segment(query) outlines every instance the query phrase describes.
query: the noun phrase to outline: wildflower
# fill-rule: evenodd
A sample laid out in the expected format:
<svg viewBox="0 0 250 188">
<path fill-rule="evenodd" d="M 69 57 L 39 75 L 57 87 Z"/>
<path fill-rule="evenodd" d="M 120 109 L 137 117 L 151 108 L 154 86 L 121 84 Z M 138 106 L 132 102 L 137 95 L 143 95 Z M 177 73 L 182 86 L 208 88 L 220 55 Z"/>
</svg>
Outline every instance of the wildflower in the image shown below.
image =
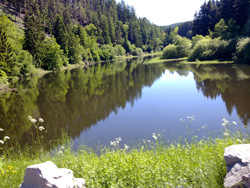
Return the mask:
<svg viewBox="0 0 250 188">
<path fill-rule="evenodd" d="M 4 141 L 2 140 L 0 140 L 0 143 L 3 144 L 4 144 Z"/>
<path fill-rule="evenodd" d="M 234 121 L 232 121 L 233 126 L 234 125 L 236 125 L 238 124 Z"/>
<path fill-rule="evenodd" d="M 193 115 L 189 116 L 187 116 L 187 120 L 188 119 L 191 121 L 195 121 L 195 119 Z"/>
<path fill-rule="evenodd" d="M 1 127 L 0 130 L 0 131 L 4 131 Z"/>
<path fill-rule="evenodd" d="M 125 150 L 129 149 L 129 146 L 125 144 L 124 143 L 124 148 Z"/>
<path fill-rule="evenodd" d="M 239 139 L 237 139 L 238 142 L 242 144 L 242 141 Z"/>
<path fill-rule="evenodd" d="M 148 140 L 146 141 L 149 143 L 152 141 Z"/>
<path fill-rule="evenodd" d="M 43 123 L 45 121 L 41 118 L 40 118 L 37 120 L 41 123 Z"/>
<path fill-rule="evenodd" d="M 4 139 L 4 141 L 9 140 L 11 138 L 9 136 L 5 136 Z"/>
<path fill-rule="evenodd" d="M 185 123 L 183 119 L 181 117 L 180 120 L 182 123 Z"/>
<path fill-rule="evenodd" d="M 46 129 L 42 126 L 39 126 L 39 130 L 42 131 Z"/>
<path fill-rule="evenodd" d="M 9 168 L 11 170 L 15 167 L 11 166 L 7 166 L 7 168 Z"/>
<path fill-rule="evenodd" d="M 34 119 L 29 120 L 34 124 L 38 121 L 37 120 L 33 118 Z"/>
<path fill-rule="evenodd" d="M 121 142 L 122 138 L 121 140 L 121 137 L 117 137 L 119 138 L 116 138 L 116 140 L 118 143 Z"/>
<path fill-rule="evenodd" d="M 224 127 L 228 125 L 229 123 L 229 121 L 224 117 L 222 120 L 223 123 L 220 125 Z"/>
<path fill-rule="evenodd" d="M 225 132 L 224 133 L 223 135 L 226 137 L 229 136 L 229 133 Z"/>
<path fill-rule="evenodd" d="M 29 115 L 27 119 L 31 121 L 33 118 Z"/>
<path fill-rule="evenodd" d="M 157 139 L 156 133 L 153 133 L 152 136 L 156 141 Z"/>
<path fill-rule="evenodd" d="M 11 172 L 16 173 L 18 172 L 14 170 L 14 171 Z"/>
<path fill-rule="evenodd" d="M 110 141 L 110 145 L 115 147 L 116 145 L 116 141 Z"/>
</svg>

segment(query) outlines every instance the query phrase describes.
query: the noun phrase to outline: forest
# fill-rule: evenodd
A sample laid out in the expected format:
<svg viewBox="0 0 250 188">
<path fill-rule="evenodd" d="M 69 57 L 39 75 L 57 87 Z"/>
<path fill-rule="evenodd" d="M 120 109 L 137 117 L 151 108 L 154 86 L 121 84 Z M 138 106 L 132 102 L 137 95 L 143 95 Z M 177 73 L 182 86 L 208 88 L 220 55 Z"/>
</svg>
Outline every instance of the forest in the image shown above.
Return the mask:
<svg viewBox="0 0 250 188">
<path fill-rule="evenodd" d="M 219 60 L 230 60 L 236 63 L 250 63 L 250 57 L 250 0 L 223 0 L 217 1 L 213 0 L 209 0 L 202 5 L 199 12 L 195 13 L 193 21 L 173 25 L 168 27 L 163 27 L 166 34 L 163 43 L 164 48 L 162 58 L 164 59 L 173 58 L 188 57 L 189 62 L 190 61 Z"/>
<path fill-rule="evenodd" d="M 139 56 L 145 53 L 149 53 L 162 51 L 161 59 L 167 59 L 187 57 L 189 61 L 220 60 L 226 60 L 233 61 L 237 63 L 250 63 L 250 0 L 222 0 L 218 1 L 212 0 L 206 1 L 194 15 L 194 20 L 181 23 L 173 24 L 169 26 L 158 26 L 152 23 L 146 18 L 138 18 L 133 6 L 126 5 L 125 0 L 118 3 L 114 0 L 2 0 L 0 6 L 0 84 L 5 84 L 16 78 L 30 76 L 39 69 L 50 70 L 59 70 L 60 68 L 69 64 L 78 64 L 92 62 L 111 60 L 119 56 L 123 56 L 130 55 Z"/>
<path fill-rule="evenodd" d="M 151 23 L 145 18 L 138 18 L 133 7 L 126 5 L 124 1 L 118 3 L 114 0 L 29 0 L 5 0 L 1 1 L 0 14 L 0 77 L 0 83 L 5 83 L 14 78 L 32 75 L 38 67 L 47 70 L 58 70 L 59 68 L 68 64 L 74 64 L 104 60 L 111 60 L 118 56 L 132 55 L 138 56 L 145 52 L 151 53 L 162 50 L 161 42 L 165 33 L 162 28 Z"/>
</svg>

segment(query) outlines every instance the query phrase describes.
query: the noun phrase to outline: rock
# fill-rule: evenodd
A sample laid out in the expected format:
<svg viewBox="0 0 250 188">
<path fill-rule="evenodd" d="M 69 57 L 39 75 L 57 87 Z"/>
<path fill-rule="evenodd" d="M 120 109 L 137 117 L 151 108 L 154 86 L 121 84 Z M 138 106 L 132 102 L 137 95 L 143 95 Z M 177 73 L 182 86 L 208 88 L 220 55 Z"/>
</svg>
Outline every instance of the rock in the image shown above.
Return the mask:
<svg viewBox="0 0 250 188">
<path fill-rule="evenodd" d="M 57 167 L 53 162 L 47 161 L 47 162 L 39 164 L 28 166 L 25 171 L 24 181 L 23 182 L 20 186 L 20 188 L 85 188 L 85 180 L 81 178 L 74 178 L 72 170 L 67 169 L 63 168 L 57 168 Z"/>
<path fill-rule="evenodd" d="M 224 180 L 224 187 L 229 188 L 236 188 L 245 187 L 250 188 L 250 144 L 244 144 L 240 145 L 233 145 L 226 148 L 225 147 L 224 157 L 227 167 L 227 174 Z"/>
</svg>

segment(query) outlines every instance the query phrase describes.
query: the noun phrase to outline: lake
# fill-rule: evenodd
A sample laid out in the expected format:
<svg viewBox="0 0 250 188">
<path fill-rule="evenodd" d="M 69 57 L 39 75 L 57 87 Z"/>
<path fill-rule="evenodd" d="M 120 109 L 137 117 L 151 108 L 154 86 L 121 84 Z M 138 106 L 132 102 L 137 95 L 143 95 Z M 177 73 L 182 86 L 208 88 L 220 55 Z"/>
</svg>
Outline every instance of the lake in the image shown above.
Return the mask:
<svg viewBox="0 0 250 188">
<path fill-rule="evenodd" d="M 42 117 L 46 121 L 42 124 L 46 128 L 45 140 L 61 139 L 63 129 L 71 137 L 74 142 L 73 146 L 76 150 L 79 145 L 84 144 L 92 148 L 102 145 L 107 145 L 118 137 L 122 137 L 122 144 L 134 144 L 143 139 L 153 140 L 152 133 L 159 133 L 167 140 L 171 142 L 176 141 L 181 138 L 190 140 L 193 136 L 206 137 L 220 136 L 224 129 L 221 125 L 223 116 L 231 122 L 234 121 L 242 128 L 249 126 L 250 112 L 250 66 L 244 65 L 182 65 L 174 62 L 149 64 L 149 58 L 139 58 L 131 60 L 107 63 L 97 64 L 88 68 L 81 68 L 47 74 L 41 78 L 31 78 L 27 80 L 20 80 L 12 85 L 19 90 L 0 95 L 0 127 L 4 129 L 0 136 L 8 135 L 13 143 L 19 143 L 23 145 L 31 141 L 31 132 L 35 130 L 27 118 L 29 114 L 36 118 Z"/>
</svg>

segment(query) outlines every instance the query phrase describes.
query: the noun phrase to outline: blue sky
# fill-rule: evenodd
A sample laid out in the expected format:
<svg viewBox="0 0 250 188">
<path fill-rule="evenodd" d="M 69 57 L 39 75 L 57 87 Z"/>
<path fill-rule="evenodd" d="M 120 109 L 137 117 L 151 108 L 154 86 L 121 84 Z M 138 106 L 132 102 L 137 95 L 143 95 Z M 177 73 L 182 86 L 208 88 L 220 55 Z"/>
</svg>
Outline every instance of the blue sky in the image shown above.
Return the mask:
<svg viewBox="0 0 250 188">
<path fill-rule="evenodd" d="M 159 25 L 169 25 L 175 23 L 193 20 L 194 15 L 196 11 L 199 11 L 200 7 L 205 1 L 206 0 L 125 0 L 125 3 L 134 6 L 136 13 L 138 17 L 145 17 L 149 19 L 152 23 Z M 119 2 L 122 0 L 117 0 L 115 1 Z"/>
</svg>

